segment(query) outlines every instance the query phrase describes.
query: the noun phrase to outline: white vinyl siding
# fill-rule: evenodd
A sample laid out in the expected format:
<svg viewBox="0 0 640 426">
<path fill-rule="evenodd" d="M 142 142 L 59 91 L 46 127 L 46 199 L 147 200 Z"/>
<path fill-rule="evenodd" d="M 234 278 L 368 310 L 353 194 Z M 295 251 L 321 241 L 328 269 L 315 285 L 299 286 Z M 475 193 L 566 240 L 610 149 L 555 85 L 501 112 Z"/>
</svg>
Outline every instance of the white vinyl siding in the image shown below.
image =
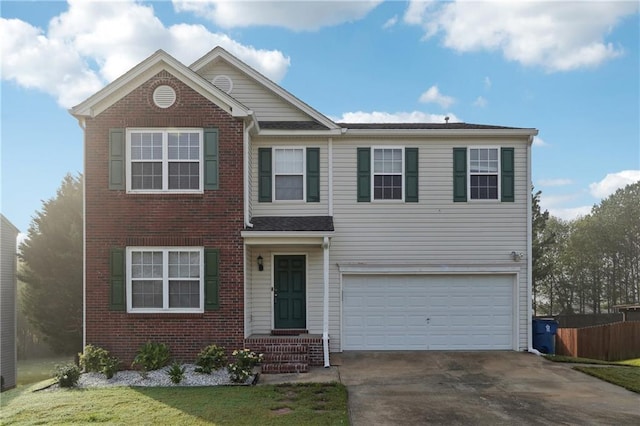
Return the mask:
<svg viewBox="0 0 640 426">
<path fill-rule="evenodd" d="M 19 231 L 1 214 L 0 217 L 0 331 L 0 372 L 4 380 L 4 388 L 9 389 L 15 387 L 17 382 L 16 339 L 16 315 L 17 293 L 17 282 L 16 275 L 17 269 L 16 239 Z"/>
<path fill-rule="evenodd" d="M 372 146 L 368 140 L 355 138 L 334 143 L 333 149 L 334 191 L 334 217 L 335 235 L 331 242 L 331 263 L 362 263 L 366 265 L 433 265 L 444 268 L 458 265 L 483 267 L 487 265 L 519 268 L 518 294 L 520 335 L 518 350 L 527 349 L 527 289 L 526 258 L 516 263 L 510 257 L 512 251 L 527 253 L 527 198 L 531 196 L 527 177 L 526 138 L 456 140 L 446 139 L 384 141 L 384 146 L 419 146 L 420 175 L 419 203 L 396 204 L 392 203 L 357 203 L 356 168 L 356 153 L 358 147 Z M 515 147 L 515 203 L 454 203 L 452 195 L 453 187 L 452 163 L 454 146 L 498 146 Z"/>
<path fill-rule="evenodd" d="M 233 85 L 231 96 L 253 111 L 259 121 L 311 121 L 310 117 L 294 107 L 289 103 L 227 63 L 220 60 L 210 64 L 199 71 L 199 74 L 209 81 L 212 81 L 217 75 L 225 75 L 232 79 Z"/>
</svg>

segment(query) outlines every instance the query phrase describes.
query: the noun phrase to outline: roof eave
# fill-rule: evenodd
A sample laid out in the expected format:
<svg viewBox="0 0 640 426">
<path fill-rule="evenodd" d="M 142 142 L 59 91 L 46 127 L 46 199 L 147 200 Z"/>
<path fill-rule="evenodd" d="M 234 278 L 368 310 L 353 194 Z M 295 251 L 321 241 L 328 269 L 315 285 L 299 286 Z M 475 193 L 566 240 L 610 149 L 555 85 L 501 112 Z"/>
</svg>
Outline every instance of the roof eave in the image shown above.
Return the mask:
<svg viewBox="0 0 640 426">
<path fill-rule="evenodd" d="M 533 128 L 511 129 L 350 129 L 346 128 L 344 132 L 345 136 L 366 136 L 371 137 L 380 136 L 396 136 L 403 137 L 428 136 L 451 137 L 486 137 L 490 136 L 507 137 L 537 136 L 538 130 Z"/>
</svg>

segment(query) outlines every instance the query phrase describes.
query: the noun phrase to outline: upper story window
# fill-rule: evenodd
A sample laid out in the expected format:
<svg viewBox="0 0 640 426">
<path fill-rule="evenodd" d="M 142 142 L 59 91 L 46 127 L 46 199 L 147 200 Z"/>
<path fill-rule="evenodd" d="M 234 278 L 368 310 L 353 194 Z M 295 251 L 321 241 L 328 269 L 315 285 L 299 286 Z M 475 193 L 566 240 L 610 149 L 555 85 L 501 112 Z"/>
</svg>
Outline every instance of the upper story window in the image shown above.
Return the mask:
<svg viewBox="0 0 640 426">
<path fill-rule="evenodd" d="M 465 147 L 453 148 L 453 202 L 464 202 L 476 200 L 492 200 L 506 202 L 515 202 L 515 151 L 513 147 L 489 147 L 476 146 L 472 147 Z"/>
<path fill-rule="evenodd" d="M 181 129 L 177 130 L 153 129 L 127 129 L 127 138 L 128 167 L 127 182 L 128 190 L 135 192 L 202 192 L 203 158 L 203 151 L 202 147 L 203 133 L 202 129 Z"/>
<path fill-rule="evenodd" d="M 204 300 L 204 262 L 203 249 L 198 247 L 165 248 L 161 247 L 129 247 L 127 251 L 127 291 L 128 311 L 133 312 L 162 312 L 166 311 L 189 312 L 202 312 Z"/>
<path fill-rule="evenodd" d="M 305 173 L 304 148 L 274 148 L 274 155 L 273 163 L 274 175 L 274 188 L 275 200 L 304 200 L 305 184 Z"/>
<path fill-rule="evenodd" d="M 359 147 L 356 152 L 357 192 L 357 202 L 370 202 L 372 199 L 382 201 L 392 200 L 410 203 L 419 201 L 419 152 L 417 147 L 377 147 Z"/>
<path fill-rule="evenodd" d="M 470 199 L 487 200 L 497 200 L 499 192 L 499 177 L 500 173 L 499 154 L 498 148 L 469 148 L 469 177 Z"/>
<path fill-rule="evenodd" d="M 373 196 L 374 200 L 403 200 L 403 175 L 404 165 L 402 148 L 373 148 Z"/>
<path fill-rule="evenodd" d="M 320 148 L 314 147 L 264 147 L 258 149 L 258 202 L 285 201 L 320 202 Z"/>
</svg>

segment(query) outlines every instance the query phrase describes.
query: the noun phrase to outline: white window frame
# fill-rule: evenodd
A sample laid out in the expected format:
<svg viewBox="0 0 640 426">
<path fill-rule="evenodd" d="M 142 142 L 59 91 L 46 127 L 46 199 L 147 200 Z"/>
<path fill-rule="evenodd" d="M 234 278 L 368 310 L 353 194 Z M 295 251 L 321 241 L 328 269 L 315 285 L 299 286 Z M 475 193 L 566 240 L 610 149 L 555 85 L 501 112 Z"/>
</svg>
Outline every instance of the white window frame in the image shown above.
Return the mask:
<svg viewBox="0 0 640 426">
<path fill-rule="evenodd" d="M 128 193 L 203 193 L 204 183 L 204 132 L 202 128 L 126 128 L 126 187 Z M 132 133 L 162 133 L 162 189 L 132 189 L 132 163 L 136 163 L 141 161 L 133 161 L 131 157 L 131 137 Z M 199 189 L 169 189 L 169 162 L 180 162 L 180 160 L 169 160 L 168 155 L 168 133 L 198 133 L 200 142 L 199 151 Z"/>
<path fill-rule="evenodd" d="M 274 146 L 272 149 L 272 201 L 278 203 L 306 203 L 306 167 L 307 169 L 306 147 L 300 146 Z M 291 200 L 279 199 L 277 198 L 276 183 L 276 176 L 298 176 L 302 174 L 302 199 Z M 276 168 L 276 152 L 279 150 L 302 150 L 302 173 L 277 173 Z"/>
<path fill-rule="evenodd" d="M 467 196 L 469 202 L 500 202 L 501 198 L 501 151 L 499 146 L 473 146 L 467 148 L 467 189 L 468 187 Z M 493 149 L 497 151 L 497 173 L 481 172 L 471 172 L 471 150 L 486 150 Z M 471 175 L 480 176 L 488 176 L 497 175 L 497 197 L 484 199 L 478 198 L 472 198 L 471 183 Z"/>
<path fill-rule="evenodd" d="M 126 287 L 127 313 L 204 313 L 204 308 L 205 258 L 204 247 L 173 247 L 151 246 L 132 246 L 126 248 Z M 169 308 L 169 263 L 168 265 L 169 252 L 175 252 L 177 251 L 188 251 L 200 253 L 199 304 L 199 308 Z M 163 308 L 134 308 L 132 301 L 132 289 L 133 285 L 132 272 L 132 252 L 147 252 L 158 251 L 163 253 L 163 272 L 162 277 L 163 285 Z"/>
<path fill-rule="evenodd" d="M 406 169 L 405 160 L 405 146 L 371 146 L 371 162 L 370 166 L 371 174 L 371 201 L 381 203 L 397 203 L 405 201 L 405 173 Z M 387 150 L 389 149 L 396 150 L 401 150 L 402 170 L 400 174 L 401 178 L 401 198 L 397 199 L 379 199 L 375 197 L 375 175 L 399 175 L 396 173 L 392 173 L 376 174 L 375 169 L 375 150 Z"/>
</svg>

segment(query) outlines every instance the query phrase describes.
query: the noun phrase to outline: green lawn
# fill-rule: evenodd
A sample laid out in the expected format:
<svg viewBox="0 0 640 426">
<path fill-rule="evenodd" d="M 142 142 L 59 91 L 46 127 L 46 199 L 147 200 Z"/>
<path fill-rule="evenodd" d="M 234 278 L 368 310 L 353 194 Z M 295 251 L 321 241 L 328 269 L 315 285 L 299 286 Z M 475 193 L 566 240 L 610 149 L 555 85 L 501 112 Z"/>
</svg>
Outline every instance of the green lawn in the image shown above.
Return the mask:
<svg viewBox="0 0 640 426">
<path fill-rule="evenodd" d="M 563 362 L 581 364 L 592 364 L 593 366 L 582 365 L 573 367 L 574 369 L 622 387 L 634 392 L 640 393 L 640 358 L 615 362 L 610 362 L 585 358 L 574 358 L 566 356 L 552 355 L 545 355 L 545 358 L 555 362 Z"/>
<path fill-rule="evenodd" d="M 191 424 L 196 425 L 213 424 L 254 425 L 304 424 L 309 425 L 348 425 L 346 388 L 339 383 L 325 384 L 297 384 L 253 386 L 182 387 L 172 388 L 135 388 L 129 387 L 90 389 L 75 389 L 32 392 L 42 384 L 15 389 L 2 394 L 0 421 L 1 425 L 26 424 L 83 424 L 97 422 L 115 424 Z"/>
<path fill-rule="evenodd" d="M 597 367 L 575 366 L 574 369 L 622 387 L 634 392 L 640 393 L 640 368 L 612 367 Z"/>
<path fill-rule="evenodd" d="M 17 367 L 17 385 L 22 386 L 39 382 L 46 379 L 53 377 L 53 372 L 57 364 L 65 364 L 73 361 L 73 356 L 61 356 L 59 357 L 46 358 L 27 360 L 18 360 Z"/>
</svg>

